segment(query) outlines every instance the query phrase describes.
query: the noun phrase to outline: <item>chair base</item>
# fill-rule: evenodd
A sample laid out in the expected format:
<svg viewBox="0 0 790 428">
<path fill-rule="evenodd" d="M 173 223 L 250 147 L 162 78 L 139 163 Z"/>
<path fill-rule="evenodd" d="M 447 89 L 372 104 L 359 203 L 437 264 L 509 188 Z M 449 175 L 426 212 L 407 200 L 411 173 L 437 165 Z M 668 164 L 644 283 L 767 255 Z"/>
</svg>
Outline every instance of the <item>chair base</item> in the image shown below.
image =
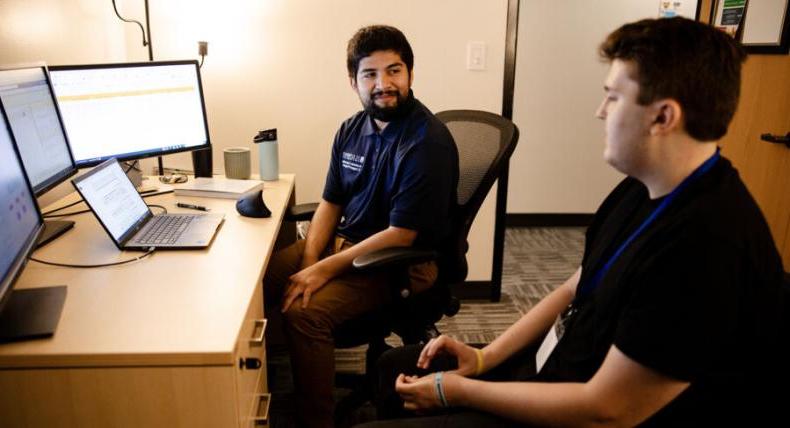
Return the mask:
<svg viewBox="0 0 790 428">
<path fill-rule="evenodd" d="M 348 420 L 351 414 L 373 398 L 375 394 L 376 382 L 376 363 L 381 355 L 392 347 L 382 339 L 370 342 L 366 354 L 366 365 L 364 374 L 337 373 L 335 377 L 335 386 L 352 390 L 349 394 L 335 404 L 335 426 L 342 426 L 344 421 Z"/>
</svg>

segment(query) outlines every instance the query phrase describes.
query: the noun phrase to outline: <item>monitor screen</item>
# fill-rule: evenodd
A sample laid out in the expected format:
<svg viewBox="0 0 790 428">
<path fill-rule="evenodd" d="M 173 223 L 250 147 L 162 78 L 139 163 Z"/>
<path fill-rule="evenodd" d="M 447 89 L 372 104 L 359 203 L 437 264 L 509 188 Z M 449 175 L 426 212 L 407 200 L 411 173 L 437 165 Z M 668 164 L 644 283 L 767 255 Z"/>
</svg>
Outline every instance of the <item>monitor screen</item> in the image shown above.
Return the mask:
<svg viewBox="0 0 790 428">
<path fill-rule="evenodd" d="M 33 246 L 37 235 L 42 226 L 42 222 L 34 196 L 27 180 L 13 144 L 12 136 L 9 131 L 4 114 L 0 113 L 0 200 L 2 204 L 0 208 L 0 310 L 4 306 L 11 291 L 14 282 L 24 265 L 27 257 Z"/>
<path fill-rule="evenodd" d="M 76 172 L 76 166 L 73 159 L 48 77 L 46 67 L 42 65 L 15 67 L 0 69 L 0 98 L 6 111 L 7 117 L 30 181 L 36 195 L 41 195 Z"/>
<path fill-rule="evenodd" d="M 122 160 L 138 159 L 185 151 L 210 148 L 210 142 L 199 70 L 197 61 L 170 61 L 139 63 L 65 66 L 50 66 L 50 73 L 78 167 L 94 166 L 112 157 Z"/>
</svg>

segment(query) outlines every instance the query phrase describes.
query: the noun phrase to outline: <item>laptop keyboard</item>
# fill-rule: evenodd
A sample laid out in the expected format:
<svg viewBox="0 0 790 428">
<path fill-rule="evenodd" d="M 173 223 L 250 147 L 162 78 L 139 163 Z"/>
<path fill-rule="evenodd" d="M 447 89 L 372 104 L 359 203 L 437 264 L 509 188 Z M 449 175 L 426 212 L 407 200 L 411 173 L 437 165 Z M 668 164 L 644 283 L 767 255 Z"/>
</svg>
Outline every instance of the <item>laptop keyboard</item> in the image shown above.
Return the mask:
<svg viewBox="0 0 790 428">
<path fill-rule="evenodd" d="M 144 245 L 163 244 L 171 244 L 175 243 L 188 226 L 199 215 L 185 215 L 171 216 L 167 215 L 154 218 L 154 223 L 146 232 L 136 239 L 136 242 Z"/>
</svg>

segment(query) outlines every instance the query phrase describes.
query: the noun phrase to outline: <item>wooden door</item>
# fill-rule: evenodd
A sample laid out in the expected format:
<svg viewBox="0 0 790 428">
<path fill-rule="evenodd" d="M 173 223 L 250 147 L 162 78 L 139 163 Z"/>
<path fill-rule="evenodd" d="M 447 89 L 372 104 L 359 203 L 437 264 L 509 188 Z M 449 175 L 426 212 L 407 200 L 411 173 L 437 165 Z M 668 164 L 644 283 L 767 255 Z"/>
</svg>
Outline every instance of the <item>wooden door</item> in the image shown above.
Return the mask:
<svg viewBox="0 0 790 428">
<path fill-rule="evenodd" d="M 761 140 L 760 135 L 764 133 L 783 135 L 790 132 L 790 55 L 751 55 L 748 60 L 743 71 L 742 93 L 739 107 L 728 134 L 721 142 L 723 154 L 729 158 L 740 172 L 743 179 L 765 215 L 783 259 L 785 270 L 790 272 L 790 149 L 781 144 L 772 144 Z"/>
<path fill-rule="evenodd" d="M 772 144 L 761 140 L 760 135 L 764 133 L 784 135 L 790 132 L 790 55 L 750 55 L 743 69 L 740 103 L 728 133 L 721 141 L 722 152 L 735 166 L 765 215 L 777 246 L 782 256 L 785 270 L 790 272 L 790 149 L 781 144 Z M 710 3 L 703 0 L 701 20 L 707 21 Z"/>
</svg>

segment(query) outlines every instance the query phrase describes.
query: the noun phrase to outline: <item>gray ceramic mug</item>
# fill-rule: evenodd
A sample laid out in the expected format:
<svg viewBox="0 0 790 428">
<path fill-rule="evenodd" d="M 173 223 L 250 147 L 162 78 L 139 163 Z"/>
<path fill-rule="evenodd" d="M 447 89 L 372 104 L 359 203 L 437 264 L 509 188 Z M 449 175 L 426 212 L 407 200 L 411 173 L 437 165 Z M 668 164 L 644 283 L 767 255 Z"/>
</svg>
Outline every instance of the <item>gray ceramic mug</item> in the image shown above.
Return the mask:
<svg viewBox="0 0 790 428">
<path fill-rule="evenodd" d="M 225 176 L 232 179 L 249 179 L 251 171 L 251 166 L 250 149 L 242 147 L 232 147 L 224 149 L 224 154 Z"/>
</svg>

